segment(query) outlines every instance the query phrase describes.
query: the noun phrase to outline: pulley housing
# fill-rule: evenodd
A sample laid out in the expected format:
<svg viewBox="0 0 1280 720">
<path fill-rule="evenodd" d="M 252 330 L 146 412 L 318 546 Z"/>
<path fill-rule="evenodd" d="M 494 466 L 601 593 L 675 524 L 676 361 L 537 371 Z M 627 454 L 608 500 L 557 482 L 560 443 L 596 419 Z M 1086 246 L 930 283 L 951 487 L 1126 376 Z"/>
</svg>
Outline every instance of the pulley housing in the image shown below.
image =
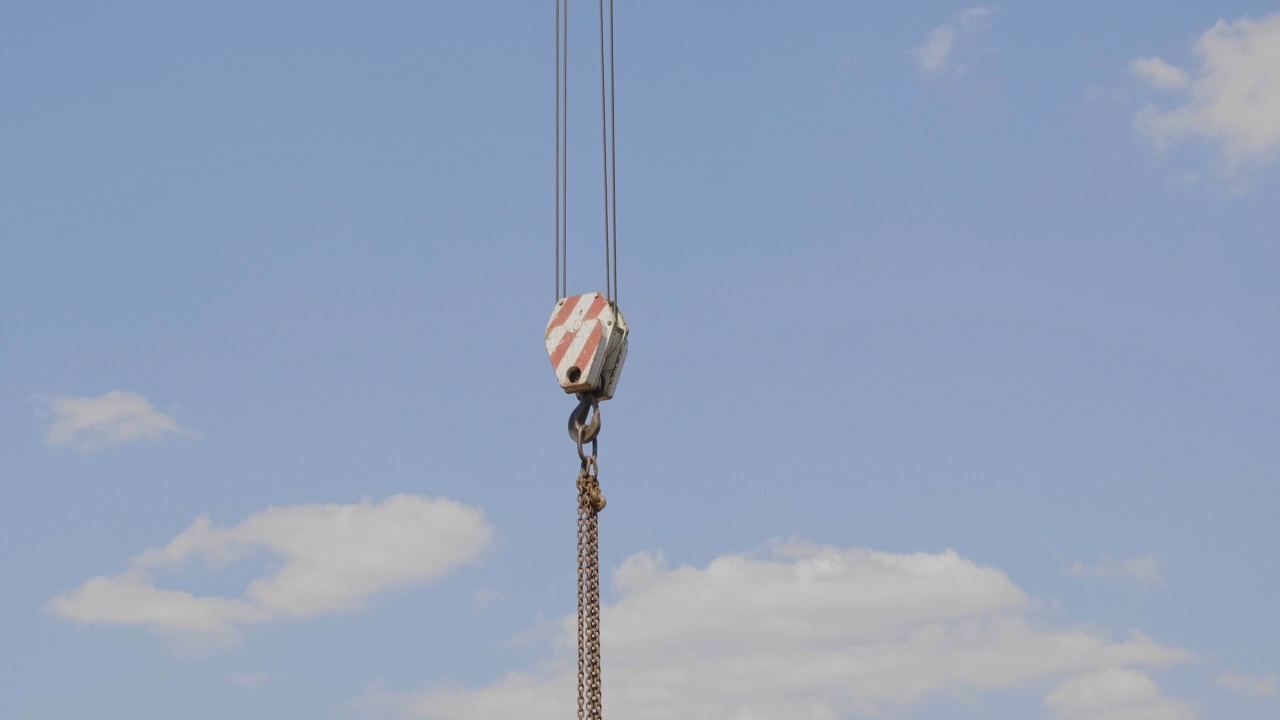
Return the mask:
<svg viewBox="0 0 1280 720">
<path fill-rule="evenodd" d="M 610 399 L 614 394 L 627 352 L 628 327 L 620 311 L 600 291 L 561 299 L 557 302 L 546 330 L 546 348 L 559 384 L 566 393 L 589 394 L 600 400 Z"/>
</svg>

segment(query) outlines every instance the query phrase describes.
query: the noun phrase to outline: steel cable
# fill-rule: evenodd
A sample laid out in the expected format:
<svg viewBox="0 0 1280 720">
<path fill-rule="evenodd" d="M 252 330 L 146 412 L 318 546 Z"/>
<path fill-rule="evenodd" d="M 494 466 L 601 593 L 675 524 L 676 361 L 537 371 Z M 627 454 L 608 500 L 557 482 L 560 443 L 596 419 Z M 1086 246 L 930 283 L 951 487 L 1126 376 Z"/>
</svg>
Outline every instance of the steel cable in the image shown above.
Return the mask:
<svg viewBox="0 0 1280 720">
<path fill-rule="evenodd" d="M 611 261 L 610 184 L 610 141 L 608 103 L 609 94 L 606 83 L 605 24 L 604 0 L 598 0 L 599 8 L 600 77 L 601 97 L 602 159 L 603 168 L 605 265 L 605 294 L 607 299 L 613 301 L 612 285 L 613 265 Z"/>
<path fill-rule="evenodd" d="M 555 253 L 556 301 L 568 295 L 567 270 L 567 246 L 568 224 L 567 199 L 568 153 L 567 133 L 568 113 L 568 0 L 556 0 L 556 70 L 555 153 L 555 204 L 556 244 Z"/>
<path fill-rule="evenodd" d="M 618 289 L 618 282 L 617 271 L 618 265 L 617 242 L 617 207 L 616 112 L 616 82 L 614 56 L 615 43 L 614 36 L 614 0 L 610 0 L 609 7 L 609 66 L 610 138 L 612 205 L 612 268 L 613 276 L 611 287 L 613 294 L 611 300 L 617 305 Z"/>
<path fill-rule="evenodd" d="M 555 72 L 555 178 L 554 182 L 555 206 L 555 296 L 556 302 L 562 297 L 561 270 L 561 202 L 560 198 L 561 158 L 561 131 L 561 0 L 556 0 L 556 10 L 555 49 L 556 53 Z"/>
</svg>

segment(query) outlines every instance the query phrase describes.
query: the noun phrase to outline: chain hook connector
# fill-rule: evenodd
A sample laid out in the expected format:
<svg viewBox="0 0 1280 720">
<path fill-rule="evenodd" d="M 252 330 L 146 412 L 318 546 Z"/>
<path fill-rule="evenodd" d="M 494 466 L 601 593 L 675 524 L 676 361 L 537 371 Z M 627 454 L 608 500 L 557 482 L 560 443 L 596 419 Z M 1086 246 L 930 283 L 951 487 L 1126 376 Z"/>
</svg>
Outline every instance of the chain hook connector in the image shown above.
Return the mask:
<svg viewBox="0 0 1280 720">
<path fill-rule="evenodd" d="M 586 444 L 581 441 L 577 442 L 577 449 L 581 464 L 581 470 L 587 474 L 595 474 L 597 463 L 597 444 L 595 440 L 590 443 L 591 449 L 590 454 L 585 451 Z"/>
<path fill-rule="evenodd" d="M 589 442 L 594 443 L 601 427 L 601 420 L 598 398 L 586 393 L 578 394 L 579 403 L 571 413 L 568 422 L 568 435 L 579 444 L 579 451 L 581 455 L 581 446 Z"/>
<path fill-rule="evenodd" d="M 600 487 L 597 475 L 598 470 L 592 457 L 588 459 L 576 482 L 580 495 L 584 495 L 595 513 L 601 512 L 606 507 L 606 500 Z"/>
</svg>

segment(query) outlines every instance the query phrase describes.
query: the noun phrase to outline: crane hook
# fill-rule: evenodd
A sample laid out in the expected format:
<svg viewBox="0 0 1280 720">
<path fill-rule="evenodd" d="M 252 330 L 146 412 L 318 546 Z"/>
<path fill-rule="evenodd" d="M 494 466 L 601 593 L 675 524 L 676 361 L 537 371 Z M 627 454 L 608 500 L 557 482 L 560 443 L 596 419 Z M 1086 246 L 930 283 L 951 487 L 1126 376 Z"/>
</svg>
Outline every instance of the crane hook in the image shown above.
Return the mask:
<svg viewBox="0 0 1280 720">
<path fill-rule="evenodd" d="M 594 442 L 600 430 L 601 424 L 599 401 L 596 397 L 584 393 L 578 395 L 579 403 L 571 413 L 568 420 L 568 433 L 573 441 L 583 444 Z"/>
</svg>

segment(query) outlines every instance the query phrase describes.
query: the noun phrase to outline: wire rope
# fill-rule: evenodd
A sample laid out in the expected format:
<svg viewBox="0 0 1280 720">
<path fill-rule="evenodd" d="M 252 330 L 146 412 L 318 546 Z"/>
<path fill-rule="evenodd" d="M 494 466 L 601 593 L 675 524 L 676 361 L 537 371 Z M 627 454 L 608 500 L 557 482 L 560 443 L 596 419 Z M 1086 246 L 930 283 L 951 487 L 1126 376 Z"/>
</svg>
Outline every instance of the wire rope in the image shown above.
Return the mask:
<svg viewBox="0 0 1280 720">
<path fill-rule="evenodd" d="M 610 112 L 610 138 L 612 205 L 612 267 L 613 277 L 611 286 L 612 292 L 612 300 L 616 306 L 618 294 L 617 216 L 617 202 L 616 115 L 616 81 L 614 57 L 615 42 L 614 27 L 614 0 L 609 0 L 609 68 L 610 80 L 609 84 Z"/>
<path fill-rule="evenodd" d="M 556 54 L 555 71 L 555 176 L 554 184 L 555 206 L 555 295 L 556 302 L 562 297 L 561 270 L 561 203 L 560 199 L 561 157 L 560 141 L 561 111 L 561 0 L 556 0 L 555 11 L 555 50 Z"/>
<path fill-rule="evenodd" d="M 568 22 L 569 0 L 556 0 L 556 70 L 555 153 L 555 204 L 556 244 L 555 253 L 556 301 L 568 295 L 567 269 L 568 231 L 568 64 Z"/>
<path fill-rule="evenodd" d="M 605 297 L 616 307 L 618 292 L 616 101 L 615 40 L 614 0 L 609 0 L 607 42 L 605 25 L 606 17 L 604 0 L 598 0 L 599 20 L 603 207 L 605 276 Z M 568 244 L 568 119 L 569 113 L 568 90 L 568 26 L 569 0 L 556 0 L 555 133 L 555 292 L 557 301 L 568 296 L 567 266 Z"/>
<path fill-rule="evenodd" d="M 605 292 L 606 298 L 613 302 L 612 283 L 613 265 L 611 261 L 610 186 L 610 143 L 608 101 L 609 95 L 606 80 L 605 27 L 604 0 L 598 0 L 599 8 L 599 24 L 601 111 L 602 151 L 604 205 L 604 224 Z"/>
</svg>

